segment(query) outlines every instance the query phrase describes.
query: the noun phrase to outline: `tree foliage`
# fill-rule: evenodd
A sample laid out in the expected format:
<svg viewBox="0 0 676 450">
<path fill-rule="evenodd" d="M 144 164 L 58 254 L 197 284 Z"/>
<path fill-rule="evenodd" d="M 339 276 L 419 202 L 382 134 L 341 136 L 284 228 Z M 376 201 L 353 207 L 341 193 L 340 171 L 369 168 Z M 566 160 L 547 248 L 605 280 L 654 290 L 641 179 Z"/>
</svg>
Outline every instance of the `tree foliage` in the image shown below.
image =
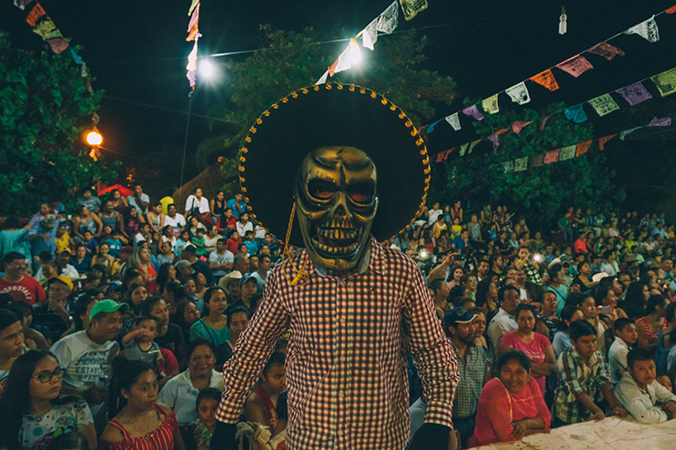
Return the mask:
<svg viewBox="0 0 676 450">
<path fill-rule="evenodd" d="M 10 214 L 25 215 L 32 213 L 41 202 L 59 200 L 70 202 L 78 189 L 91 186 L 99 179 L 107 183 L 116 177 L 116 169 L 106 164 L 102 157 L 96 162 L 88 156 L 88 149 L 79 140 L 82 132 L 90 126 L 92 114 L 99 108 L 102 91 L 89 91 L 86 87 L 79 68 L 73 61 L 69 51 L 57 55 L 47 49 L 38 54 L 12 47 L 7 35 L 0 32 L 0 71 L 4 78 L 0 81 L 0 169 L 0 215 Z"/>
<path fill-rule="evenodd" d="M 229 121 L 239 123 L 240 127 L 233 127 L 232 132 L 221 137 L 222 143 L 221 153 L 232 159 L 237 159 L 237 152 L 242 145 L 249 128 L 261 112 L 290 92 L 315 83 L 349 43 L 344 41 L 334 46 L 318 45 L 317 42 L 343 38 L 349 33 L 338 31 L 328 36 L 323 35 L 310 28 L 299 32 L 276 30 L 263 24 L 261 28 L 264 41 L 264 50 L 255 53 L 242 62 L 231 61 L 227 64 L 229 101 L 224 105 L 218 105 L 217 109 L 224 112 L 224 118 Z M 426 37 L 412 32 L 380 37 L 373 51 L 362 49 L 364 60 L 362 67 L 338 73 L 330 81 L 365 85 L 384 95 L 404 110 L 418 126 L 420 121 L 434 117 L 436 105 L 450 104 L 455 94 L 456 85 L 450 77 L 443 77 L 432 71 L 419 68 L 426 58 L 423 52 L 426 43 Z M 236 177 L 236 165 L 224 164 L 224 171 L 227 177 Z M 204 145 L 202 150 L 213 149 L 213 145 Z"/>
<path fill-rule="evenodd" d="M 524 171 L 505 171 L 502 163 L 519 158 L 532 156 L 589 140 L 593 138 L 593 128 L 588 123 L 574 124 L 561 113 L 551 115 L 542 131 L 539 126 L 542 120 L 549 115 L 564 108 L 564 104 L 552 104 L 539 113 L 533 110 L 503 111 L 494 115 L 487 114 L 483 121 L 473 123 L 478 136 L 485 137 L 505 128 L 510 131 L 499 136 L 499 147 L 494 147 L 488 142 L 482 142 L 472 154 L 454 158 L 445 164 L 433 164 L 433 179 L 430 195 L 430 200 L 449 203 L 455 199 L 470 198 L 476 204 L 507 205 L 510 210 L 522 212 L 533 222 L 543 225 L 550 225 L 569 206 L 604 210 L 624 200 L 624 191 L 612 182 L 614 174 L 608 167 L 605 153 L 599 149 L 596 140 L 586 154 L 567 160 L 528 169 Z M 511 130 L 514 121 L 533 121 L 516 135 Z"/>
</svg>

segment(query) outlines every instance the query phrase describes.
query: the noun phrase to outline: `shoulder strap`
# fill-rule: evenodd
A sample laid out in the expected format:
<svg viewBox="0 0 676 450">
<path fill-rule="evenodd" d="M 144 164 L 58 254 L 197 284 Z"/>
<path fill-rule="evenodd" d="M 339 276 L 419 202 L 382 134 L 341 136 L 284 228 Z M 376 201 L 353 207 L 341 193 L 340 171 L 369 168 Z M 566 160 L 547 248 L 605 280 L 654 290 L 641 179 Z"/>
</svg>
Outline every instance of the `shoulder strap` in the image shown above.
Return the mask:
<svg viewBox="0 0 676 450">
<path fill-rule="evenodd" d="M 125 440 L 132 439 L 131 435 L 128 433 L 124 427 L 121 422 L 120 423 L 117 419 L 113 419 L 108 422 L 108 423 L 113 426 L 117 428 L 122 432 L 124 441 Z"/>
</svg>

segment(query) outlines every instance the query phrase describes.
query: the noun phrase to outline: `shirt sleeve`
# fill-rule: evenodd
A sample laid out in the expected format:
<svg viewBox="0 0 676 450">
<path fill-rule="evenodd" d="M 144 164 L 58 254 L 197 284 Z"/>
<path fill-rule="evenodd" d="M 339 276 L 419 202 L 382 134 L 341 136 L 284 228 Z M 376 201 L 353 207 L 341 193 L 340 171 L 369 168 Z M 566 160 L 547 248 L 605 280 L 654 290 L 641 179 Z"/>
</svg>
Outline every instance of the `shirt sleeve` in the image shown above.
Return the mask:
<svg viewBox="0 0 676 450">
<path fill-rule="evenodd" d="M 224 367 L 224 390 L 217 414 L 218 420 L 227 423 L 237 423 L 243 406 L 249 392 L 258 379 L 263 368 L 273 350 L 276 342 L 288 328 L 290 319 L 290 314 L 285 308 L 281 297 L 279 284 L 285 282 L 282 272 L 285 268 L 284 264 L 273 269 L 264 292 L 262 301 L 245 332 L 241 335 L 231 357 Z"/>
<path fill-rule="evenodd" d="M 538 412 L 538 417 L 543 419 L 545 423 L 545 428 L 550 428 L 551 424 L 551 413 L 544 400 L 543 394 L 537 381 L 535 378 L 531 377 L 529 384 L 530 389 L 533 394 L 533 399 L 536 405 Z"/>
<path fill-rule="evenodd" d="M 515 333 L 513 332 L 508 332 L 502 336 L 500 343 L 501 347 L 503 345 L 508 345 L 513 347 L 515 346 L 514 339 Z"/>
<path fill-rule="evenodd" d="M 44 289 L 40 283 L 33 279 L 34 284 L 37 297 L 37 301 L 41 303 L 43 303 L 46 299 L 46 294 L 44 290 Z"/>
<path fill-rule="evenodd" d="M 434 423 L 444 425 L 452 428 L 452 407 L 455 390 L 459 380 L 456 356 L 449 341 L 444 334 L 439 321 L 428 289 L 425 284 L 421 273 L 415 268 L 411 268 L 409 277 L 411 281 L 409 290 L 407 294 L 404 318 L 410 332 L 410 341 L 412 354 L 422 383 L 423 391 L 423 400 L 426 404 L 425 423 Z"/>
<path fill-rule="evenodd" d="M 176 403 L 178 384 L 179 380 L 176 378 L 169 381 L 160 391 L 157 398 L 157 402 L 167 406 L 173 409 L 176 407 Z"/>
<path fill-rule="evenodd" d="M 63 369 L 67 370 L 70 365 L 72 356 L 70 345 L 68 345 L 67 340 L 62 339 L 53 344 L 51 348 L 50 347 L 50 352 L 54 354 L 58 360 L 59 364 Z"/>
<path fill-rule="evenodd" d="M 609 368 L 607 360 L 601 352 L 596 352 L 599 359 L 599 365 L 600 363 L 599 369 L 597 374 L 599 379 L 599 386 L 604 383 L 611 383 L 611 377 Z"/>
<path fill-rule="evenodd" d="M 635 383 L 626 382 L 628 378 L 624 377 L 616 387 L 614 392 L 620 404 L 627 409 L 633 418 L 640 423 L 649 424 L 664 422 L 668 419 L 667 414 L 662 409 L 651 404 L 648 405 L 644 402 L 646 395 L 641 393 Z"/>
<path fill-rule="evenodd" d="M 560 376 L 560 384 L 564 385 L 568 390 L 568 391 L 574 395 L 578 395 L 586 392 L 577 375 L 578 368 L 576 363 L 570 352 L 563 352 L 560 357 L 557 364 Z"/>
<path fill-rule="evenodd" d="M 500 381 L 496 379 L 497 381 L 486 386 L 480 397 L 478 408 L 482 408 L 497 439 L 502 442 L 512 441 L 511 434 L 513 430 L 511 423 L 513 421 L 510 398 L 506 395 L 506 390 L 502 385 Z"/>
</svg>

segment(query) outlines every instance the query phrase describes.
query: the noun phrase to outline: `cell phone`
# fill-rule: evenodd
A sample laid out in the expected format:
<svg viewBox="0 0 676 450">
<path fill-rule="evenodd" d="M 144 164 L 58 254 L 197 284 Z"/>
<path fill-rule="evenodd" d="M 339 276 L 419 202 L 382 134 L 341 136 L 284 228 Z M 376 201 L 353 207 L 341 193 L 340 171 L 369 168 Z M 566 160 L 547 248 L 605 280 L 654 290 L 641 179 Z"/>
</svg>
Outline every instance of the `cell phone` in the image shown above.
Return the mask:
<svg viewBox="0 0 676 450">
<path fill-rule="evenodd" d="M 608 315 L 608 316 L 612 314 L 612 310 L 610 306 L 599 306 L 599 313 L 604 315 Z"/>
</svg>

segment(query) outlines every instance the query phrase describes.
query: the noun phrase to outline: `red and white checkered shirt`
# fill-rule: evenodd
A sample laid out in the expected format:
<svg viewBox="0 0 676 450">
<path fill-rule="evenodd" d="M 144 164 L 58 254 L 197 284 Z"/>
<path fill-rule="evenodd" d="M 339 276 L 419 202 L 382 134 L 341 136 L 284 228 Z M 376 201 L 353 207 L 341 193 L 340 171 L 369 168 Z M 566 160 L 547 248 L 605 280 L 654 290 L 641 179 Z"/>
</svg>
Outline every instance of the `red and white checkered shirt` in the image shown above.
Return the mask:
<svg viewBox="0 0 676 450">
<path fill-rule="evenodd" d="M 423 399 L 427 405 L 425 422 L 442 424 L 451 427 L 454 390 L 459 378 L 455 354 L 439 323 L 431 297 L 416 264 L 402 253 L 382 246 L 371 236 L 368 265 L 345 278 L 334 277 L 307 261 L 310 282 L 303 286 L 289 286 L 281 270 L 292 280 L 295 274 L 288 260 L 275 267 L 268 279 L 263 299 L 248 328 L 239 339 L 232 357 L 224 368 L 224 391 L 216 417 L 224 423 L 236 423 L 248 394 L 259 376 L 278 338 L 290 329 L 291 335 L 286 364 L 288 407 L 287 445 L 289 449 L 388 449 L 403 449 L 407 444 L 410 432 L 408 380 L 404 346 L 405 333 L 423 385 Z M 295 260 L 296 267 L 302 267 L 309 255 L 304 250 Z"/>
</svg>

